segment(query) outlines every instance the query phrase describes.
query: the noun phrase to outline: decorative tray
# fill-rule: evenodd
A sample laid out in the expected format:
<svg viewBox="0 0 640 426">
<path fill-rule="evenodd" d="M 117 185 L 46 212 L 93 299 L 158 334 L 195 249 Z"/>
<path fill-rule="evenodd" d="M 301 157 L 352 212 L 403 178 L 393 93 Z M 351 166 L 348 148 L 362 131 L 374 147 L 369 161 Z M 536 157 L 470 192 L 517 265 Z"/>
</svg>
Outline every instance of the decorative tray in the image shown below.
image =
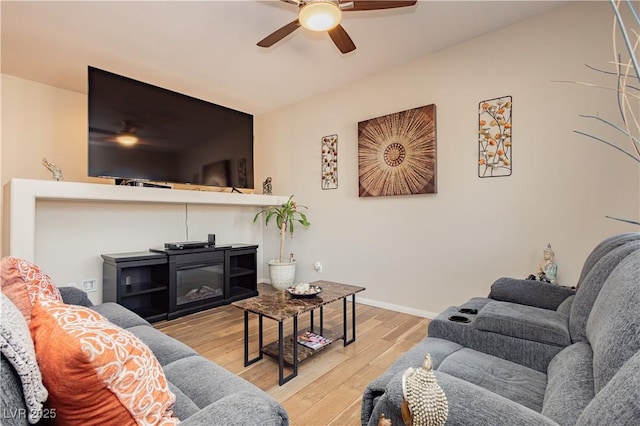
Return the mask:
<svg viewBox="0 0 640 426">
<path fill-rule="evenodd" d="M 286 290 L 292 297 L 297 298 L 308 298 L 316 296 L 322 292 L 322 288 L 320 286 L 304 284 L 300 284 L 287 288 Z"/>
</svg>

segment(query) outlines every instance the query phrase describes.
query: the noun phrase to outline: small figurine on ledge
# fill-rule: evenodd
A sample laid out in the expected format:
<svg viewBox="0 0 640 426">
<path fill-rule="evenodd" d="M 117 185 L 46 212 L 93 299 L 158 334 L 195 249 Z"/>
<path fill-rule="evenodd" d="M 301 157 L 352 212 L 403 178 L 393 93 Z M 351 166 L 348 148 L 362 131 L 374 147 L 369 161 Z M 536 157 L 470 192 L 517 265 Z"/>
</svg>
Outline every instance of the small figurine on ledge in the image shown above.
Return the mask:
<svg viewBox="0 0 640 426">
<path fill-rule="evenodd" d="M 265 181 L 263 183 L 263 194 L 266 195 L 272 195 L 272 179 L 271 177 L 267 177 Z"/>
<path fill-rule="evenodd" d="M 53 179 L 57 181 L 59 181 L 63 178 L 62 174 L 62 170 L 54 164 L 50 163 L 46 158 L 43 158 L 42 163 L 52 174 Z"/>
<path fill-rule="evenodd" d="M 537 275 L 529 275 L 526 280 L 536 280 L 553 284 L 557 284 L 557 271 L 558 267 L 554 261 L 554 253 L 551 248 L 551 244 L 549 243 L 543 252 L 544 260 L 540 265 L 536 274 Z"/>
</svg>

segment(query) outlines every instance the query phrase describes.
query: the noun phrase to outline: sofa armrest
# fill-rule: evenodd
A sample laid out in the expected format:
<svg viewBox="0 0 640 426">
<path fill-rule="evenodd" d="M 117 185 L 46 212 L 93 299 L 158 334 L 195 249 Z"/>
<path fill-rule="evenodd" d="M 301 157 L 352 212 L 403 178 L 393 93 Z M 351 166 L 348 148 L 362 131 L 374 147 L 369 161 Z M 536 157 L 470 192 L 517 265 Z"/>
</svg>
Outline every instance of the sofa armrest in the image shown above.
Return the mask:
<svg viewBox="0 0 640 426">
<path fill-rule="evenodd" d="M 575 290 L 555 284 L 531 280 L 518 279 L 506 277 L 502 277 L 495 281 L 491 287 L 489 298 L 496 300 L 509 302 L 552 310 L 556 310 L 561 303 L 568 297 L 575 294 Z"/>
<path fill-rule="evenodd" d="M 93 306 L 93 303 L 89 299 L 86 292 L 80 289 L 73 287 L 58 287 L 64 303 L 74 305 L 89 307 Z"/>
<path fill-rule="evenodd" d="M 229 395 L 210 404 L 191 416 L 179 422 L 181 426 L 205 426 L 216 425 L 237 426 L 254 425 L 285 426 L 289 424 L 289 420 L 286 411 L 274 400 L 267 396 L 261 396 L 254 393 L 242 391 Z"/>
<path fill-rule="evenodd" d="M 448 411 L 447 426 L 474 426 L 479 425 L 508 426 L 557 425 L 557 423 L 537 412 L 517 403 L 483 388 L 445 373 L 436 371 L 435 373 L 438 383 L 445 393 L 448 403 Z M 363 419 L 363 425 L 376 426 L 382 413 L 390 420 L 394 426 L 403 424 L 400 408 L 402 403 L 401 374 L 392 380 L 387 387 L 385 393 L 380 399 L 369 419 Z"/>
</svg>

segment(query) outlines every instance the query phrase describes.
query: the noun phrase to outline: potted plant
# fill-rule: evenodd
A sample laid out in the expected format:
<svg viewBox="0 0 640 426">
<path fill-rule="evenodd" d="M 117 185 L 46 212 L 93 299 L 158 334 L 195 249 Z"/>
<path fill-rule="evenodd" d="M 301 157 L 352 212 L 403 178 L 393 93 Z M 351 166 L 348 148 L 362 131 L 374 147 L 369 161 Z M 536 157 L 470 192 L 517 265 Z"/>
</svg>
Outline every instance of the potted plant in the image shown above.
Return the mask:
<svg viewBox="0 0 640 426">
<path fill-rule="evenodd" d="M 275 218 L 275 223 L 279 230 L 280 242 L 279 259 L 268 261 L 271 284 L 278 290 L 283 290 L 291 286 L 294 281 L 296 263 L 292 253 L 289 258 L 285 258 L 285 239 L 287 232 L 292 239 L 294 231 L 294 226 L 296 222 L 307 228 L 310 224 L 305 214 L 297 209 L 303 208 L 307 210 L 307 206 L 298 205 L 294 199 L 294 195 L 291 195 L 285 203 L 279 206 L 271 206 L 257 213 L 254 218 L 254 224 L 260 215 L 264 215 L 265 219 L 265 225 L 268 225 L 271 219 Z"/>
</svg>

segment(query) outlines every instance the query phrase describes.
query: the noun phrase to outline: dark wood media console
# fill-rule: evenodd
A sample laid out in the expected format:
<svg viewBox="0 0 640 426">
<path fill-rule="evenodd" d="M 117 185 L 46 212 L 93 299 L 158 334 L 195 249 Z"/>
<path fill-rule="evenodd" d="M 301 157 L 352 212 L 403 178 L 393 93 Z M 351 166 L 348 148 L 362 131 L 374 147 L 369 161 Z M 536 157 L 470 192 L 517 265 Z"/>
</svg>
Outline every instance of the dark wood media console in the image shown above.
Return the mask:
<svg viewBox="0 0 640 426">
<path fill-rule="evenodd" d="M 151 322 L 174 318 L 258 295 L 257 286 L 257 245 L 241 244 L 231 244 L 222 246 L 179 250 L 161 249 L 128 253 L 103 254 L 103 301 L 119 303 Z"/>
</svg>

